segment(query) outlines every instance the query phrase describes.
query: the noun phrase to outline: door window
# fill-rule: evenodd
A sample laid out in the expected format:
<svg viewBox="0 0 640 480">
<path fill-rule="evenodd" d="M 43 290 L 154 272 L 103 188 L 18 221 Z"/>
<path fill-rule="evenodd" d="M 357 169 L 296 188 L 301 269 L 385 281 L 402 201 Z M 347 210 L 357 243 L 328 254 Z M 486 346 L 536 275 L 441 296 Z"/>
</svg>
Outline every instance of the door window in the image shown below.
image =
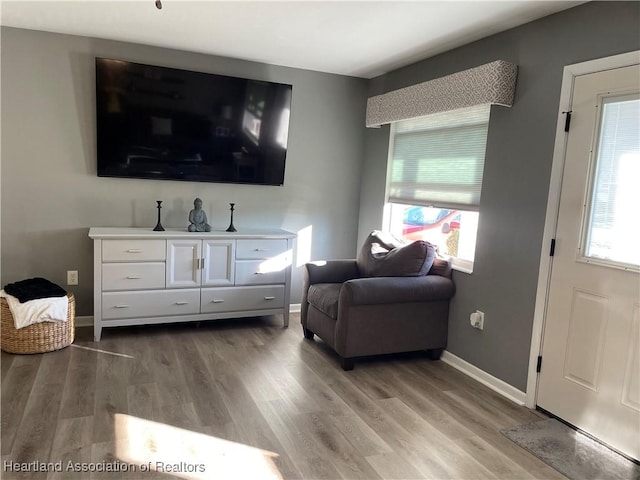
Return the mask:
<svg viewBox="0 0 640 480">
<path fill-rule="evenodd" d="M 594 151 L 595 164 L 592 169 L 593 174 L 589 198 L 589 207 L 586 226 L 583 236 L 583 254 L 581 260 L 628 269 L 639 270 L 640 264 L 640 94 L 604 97 L 601 102 L 599 130 Z"/>
</svg>

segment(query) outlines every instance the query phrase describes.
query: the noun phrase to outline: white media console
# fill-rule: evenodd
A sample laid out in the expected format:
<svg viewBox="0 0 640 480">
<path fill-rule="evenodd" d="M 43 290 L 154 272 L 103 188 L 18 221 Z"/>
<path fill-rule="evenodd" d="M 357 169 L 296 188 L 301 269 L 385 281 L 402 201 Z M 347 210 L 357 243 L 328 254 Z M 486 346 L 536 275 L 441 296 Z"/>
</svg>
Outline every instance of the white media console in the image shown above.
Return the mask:
<svg viewBox="0 0 640 480">
<path fill-rule="evenodd" d="M 145 228 L 125 228 L 95 227 L 90 229 L 89 236 L 94 242 L 94 340 L 100 341 L 102 329 L 106 327 L 234 318 L 265 315 L 283 314 L 285 328 L 289 321 L 292 252 L 295 234 L 280 229 L 246 230 L 230 233 L 222 231 L 191 233 L 185 230 L 174 229 L 158 232 Z"/>
</svg>

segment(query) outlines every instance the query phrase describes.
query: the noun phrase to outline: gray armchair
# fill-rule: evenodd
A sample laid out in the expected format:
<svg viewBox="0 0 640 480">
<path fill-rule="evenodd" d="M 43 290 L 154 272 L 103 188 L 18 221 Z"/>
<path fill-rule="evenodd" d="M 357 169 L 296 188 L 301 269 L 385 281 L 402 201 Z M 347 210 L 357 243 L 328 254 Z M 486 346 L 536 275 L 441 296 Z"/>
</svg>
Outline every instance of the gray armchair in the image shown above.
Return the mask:
<svg viewBox="0 0 640 480">
<path fill-rule="evenodd" d="M 305 264 L 301 320 L 305 338 L 312 340 L 316 334 L 340 355 L 343 370 L 351 370 L 357 357 L 422 350 L 427 350 L 431 358 L 438 358 L 447 344 L 449 300 L 455 292 L 450 263 L 438 257 L 434 247 L 426 242 L 402 243 L 377 231 L 369 236 L 356 260 L 337 260 Z M 382 252 L 375 253 L 376 248 Z"/>
</svg>

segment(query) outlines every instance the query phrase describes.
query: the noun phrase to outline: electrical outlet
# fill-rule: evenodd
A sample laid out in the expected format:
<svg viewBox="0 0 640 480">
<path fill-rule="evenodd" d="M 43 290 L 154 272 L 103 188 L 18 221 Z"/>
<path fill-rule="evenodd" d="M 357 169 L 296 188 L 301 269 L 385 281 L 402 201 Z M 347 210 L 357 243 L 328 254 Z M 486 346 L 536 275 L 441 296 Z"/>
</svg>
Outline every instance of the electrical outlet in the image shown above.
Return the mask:
<svg viewBox="0 0 640 480">
<path fill-rule="evenodd" d="M 67 285 L 78 285 L 78 271 L 67 271 Z"/>
<path fill-rule="evenodd" d="M 470 322 L 471 326 L 478 329 L 483 330 L 484 322 L 484 312 L 482 312 L 478 310 L 470 315 Z"/>
</svg>

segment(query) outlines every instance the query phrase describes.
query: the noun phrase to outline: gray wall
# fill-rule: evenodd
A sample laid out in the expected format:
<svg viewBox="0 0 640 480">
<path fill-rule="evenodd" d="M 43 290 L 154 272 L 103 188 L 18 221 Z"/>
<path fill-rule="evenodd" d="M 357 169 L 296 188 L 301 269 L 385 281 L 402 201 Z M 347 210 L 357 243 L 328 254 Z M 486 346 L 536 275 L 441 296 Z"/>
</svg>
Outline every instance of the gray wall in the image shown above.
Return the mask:
<svg viewBox="0 0 640 480">
<path fill-rule="evenodd" d="M 1 153 L 2 157 L 1 206 L 2 284 L 40 275 L 65 286 L 67 270 L 79 270 L 80 286 L 68 288 L 77 296 L 78 315 L 93 315 L 93 277 L 92 242 L 87 236 L 90 226 L 136 226 L 153 228 L 157 219 L 156 199 L 163 200 L 163 226 L 185 228 L 194 197 L 200 196 L 213 228 L 225 229 L 229 222 L 229 202 L 236 202 L 235 227 L 277 227 L 295 232 L 312 226 L 311 258 L 353 257 L 356 247 L 360 173 L 364 147 L 366 80 L 152 47 L 2 27 Z M 139 62 L 293 84 L 293 96 L 285 182 L 283 187 L 103 178 L 96 177 L 94 56 L 120 58 Z M 292 302 L 301 301 L 301 270 L 294 264 Z"/>
<path fill-rule="evenodd" d="M 479 41 L 377 78 L 370 82 L 370 96 L 428 80 L 500 59 L 510 61 L 519 66 L 515 103 L 512 108 L 492 107 L 486 156 L 474 272 L 470 275 L 454 272 L 457 291 L 451 305 L 448 350 L 458 356 L 521 390 L 525 390 L 540 257 L 563 67 L 570 64 L 640 49 L 640 2 L 591 2 Z M 361 207 L 358 239 L 360 243 L 371 229 L 380 227 L 384 197 L 384 176 L 386 169 L 389 132 L 387 128 L 369 130 L 366 136 L 365 163 L 361 188 Z M 478 308 L 486 313 L 484 331 L 474 330 L 469 323 L 469 314 Z"/>
</svg>

